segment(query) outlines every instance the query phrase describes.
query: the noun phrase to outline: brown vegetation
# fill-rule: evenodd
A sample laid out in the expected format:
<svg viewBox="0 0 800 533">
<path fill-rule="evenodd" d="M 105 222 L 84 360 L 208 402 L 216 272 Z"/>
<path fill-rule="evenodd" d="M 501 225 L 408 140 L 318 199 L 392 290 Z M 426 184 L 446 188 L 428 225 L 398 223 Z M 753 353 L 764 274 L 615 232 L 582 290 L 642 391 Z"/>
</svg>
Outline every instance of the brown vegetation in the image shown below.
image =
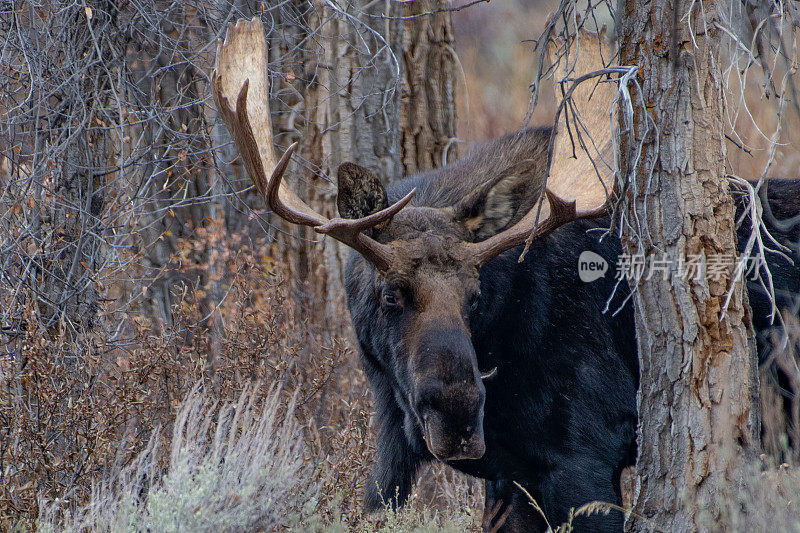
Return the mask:
<svg viewBox="0 0 800 533">
<path fill-rule="evenodd" d="M 210 45 L 228 17 L 251 15 L 234 10 L 218 15 L 192 3 L 141 2 L 114 21 L 98 7 L 50 5 L 50 10 L 0 8 L 2 32 L 20 26 L 63 39 L 28 43 L 35 54 L 62 58 L 33 72 L 64 90 L 49 100 L 41 85 L 30 84 L 21 48 L 3 59 L 0 120 L 0 330 L 0 529 L 33 525 L 43 507 L 56 518 L 91 501 L 93 486 L 135 464 L 144 452 L 156 468 L 168 469 L 174 424 L 182 403 L 198 383 L 209 403 L 234 401 L 256 380 L 261 401 L 266 402 L 271 387 L 280 386 L 279 413 L 292 415 L 303 455 L 302 485 L 316 496 L 298 519 L 323 527 L 377 529 L 385 524 L 403 530 L 403 517 L 367 516 L 360 510 L 363 489 L 373 456 L 372 400 L 358 363 L 344 302 L 317 291 L 311 267 L 321 269 L 324 261 L 302 263 L 315 244 L 270 226 L 268 214 L 243 186 L 246 177 L 225 151 L 227 139 L 213 122 L 204 72 L 210 71 Z M 522 2 L 481 5 L 454 14 L 457 51 L 470 103 L 462 102 L 460 137 L 468 141 L 486 140 L 523 125 L 535 64 L 528 39 L 537 37 L 552 3 Z M 423 467 L 408 520 L 455 531 L 479 527 L 483 504 L 482 484 L 440 465 Z M 274 91 L 276 132 L 282 143 L 313 117 L 297 113 L 305 70 L 304 61 L 276 53 L 270 71 L 278 86 Z M 790 463 L 798 459 L 786 450 L 785 428 L 797 443 L 800 438 L 800 414 L 787 423 L 781 411 L 780 390 L 762 387 L 767 452 Z M 784 510 L 799 491 L 790 468 L 754 474 L 753 506 L 775 502 L 773 486 L 781 486 Z M 746 178 L 758 177 L 769 151 L 754 134 L 752 155 L 730 152 L 734 167 Z M 264 13 L 282 23 L 283 53 L 302 40 L 292 33 L 307 16 L 285 7 Z M 774 131 L 775 100 L 762 100 L 757 82 L 747 95 L 766 131 Z M 800 338 L 792 332 L 775 358 L 797 386 L 800 376 L 794 363 Z M 798 172 L 793 146 L 784 146 L 769 174 L 792 176 Z M 69 284 L 85 290 L 65 303 L 48 299 L 64 289 L 63 277 L 45 286 L 46 276 L 70 274 Z M 299 183 L 328 185 L 309 162 Z M 123 86 L 91 83 L 106 74 L 100 56 Z M 72 181 L 66 167 L 94 169 L 87 179 Z M 781 138 L 792 140 L 799 127 L 784 126 Z M 436 161 L 416 162 L 420 166 L 435 164 L 448 153 L 439 145 Z M 293 256 L 276 247 L 275 239 L 298 250 Z M 45 32 L 55 11 L 61 17 L 50 35 Z M 92 192 L 103 190 L 106 203 L 92 203 Z M 556 106 L 540 105 L 547 124 Z M 155 450 L 147 451 L 153 434 L 162 435 Z M 93 74 L 73 86 L 76 71 Z M 60 56 L 64 49 L 80 50 L 75 56 Z M 94 42 L 89 24 L 102 38 Z M 20 45 L 9 32 L 5 41 Z"/>
<path fill-rule="evenodd" d="M 172 427 L 181 402 L 198 382 L 209 402 L 233 399 L 254 380 L 281 387 L 283 404 L 297 394 L 295 411 L 305 461 L 313 467 L 304 482 L 321 487 L 314 510 L 324 523 L 377 523 L 385 518 L 363 516 L 360 497 L 372 457 L 371 400 L 353 348 L 344 302 L 328 287 L 319 245 L 271 227 L 268 213 L 248 196 L 241 167 L 225 149 L 229 139 L 215 119 L 207 83 L 216 36 L 227 21 L 262 13 L 275 49 L 271 62 L 273 121 L 282 142 L 306 128 L 312 132 L 299 182 L 327 185 L 321 144 L 335 142 L 344 151 L 343 141 L 320 132 L 315 116 L 328 120 L 329 91 L 341 75 L 352 76 L 370 92 L 368 105 L 354 95 L 352 114 L 339 116 L 340 124 L 361 121 L 376 127 L 375 139 L 396 142 L 374 116 L 391 116 L 402 95 L 381 76 L 396 71 L 390 56 L 373 57 L 380 35 L 371 40 L 356 31 L 357 21 L 338 17 L 322 2 L 307 6 L 254 4 L 248 7 L 148 1 L 84 5 L 57 2 L 0 7 L 3 35 L 0 164 L 0 525 L 33 524 L 41 503 L 68 512 L 89 501 L 93 485 L 114 475 L 136 458 L 155 432 L 163 436 L 156 464 L 166 467 Z M 416 498 L 418 507 L 431 507 L 469 491 L 471 496 L 457 498 L 469 509 L 480 509 L 481 486 L 438 469 L 425 476 L 450 482 L 429 484 Z M 325 57 L 340 40 L 355 43 L 341 72 L 329 72 Z M 370 136 L 353 138 L 352 151 L 337 156 L 358 158 Z M 332 209 L 327 193 L 318 187 L 308 196 Z M 343 254 L 333 247 L 327 257 L 332 272 Z M 400 154 L 385 165 L 395 171 Z M 405 102 L 409 114 L 416 102 Z"/>
<path fill-rule="evenodd" d="M 5 394 L 0 412 L 4 425 L 3 445 L 2 523 L 7 526 L 21 519 L 30 524 L 38 514 L 38 499 L 74 509 L 89 498 L 93 483 L 129 464 L 144 448 L 155 430 L 165 435 L 158 460 L 164 466 L 172 427 L 180 403 L 196 383 L 201 383 L 207 397 L 220 401 L 233 400 L 254 380 L 271 386 L 280 385 L 283 406 L 296 397 L 293 415 L 301 429 L 303 460 L 312 466 L 305 483 L 319 487 L 319 495 L 312 512 L 330 523 L 340 520 L 350 526 L 380 523 L 385 517 L 368 517 L 361 513 L 361 496 L 373 453 L 370 425 L 371 399 L 348 339 L 323 335 L 313 324 L 300 318 L 301 312 L 287 295 L 281 269 L 267 253 L 270 244 L 225 234 L 218 223 L 198 230 L 198 237 L 215 247 L 224 273 L 216 280 L 227 296 L 215 311 L 215 334 L 204 325 L 201 301 L 210 284 L 176 286 L 173 326 L 157 332 L 142 316 L 132 317 L 131 335 L 111 346 L 99 338 L 88 339 L 88 352 L 79 365 L 72 358 L 72 347 L 62 334 L 46 338 L 30 333 L 14 340 L 23 358 L 20 365 L 7 356 L 2 359 L 2 385 Z M 413 500 L 417 509 L 454 505 L 477 521 L 482 490 L 475 482 L 429 467 L 423 475 L 432 480 Z M 194 242 L 182 241 L 174 261 L 184 263 L 195 250 Z"/>
</svg>

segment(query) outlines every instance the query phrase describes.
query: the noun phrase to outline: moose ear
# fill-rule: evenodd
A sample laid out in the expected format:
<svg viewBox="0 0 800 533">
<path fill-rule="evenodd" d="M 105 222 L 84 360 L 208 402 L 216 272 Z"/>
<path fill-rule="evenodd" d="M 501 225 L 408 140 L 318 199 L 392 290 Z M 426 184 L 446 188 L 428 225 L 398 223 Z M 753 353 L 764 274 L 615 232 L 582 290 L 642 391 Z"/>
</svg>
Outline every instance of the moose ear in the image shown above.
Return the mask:
<svg viewBox="0 0 800 533">
<path fill-rule="evenodd" d="M 540 188 L 533 185 L 538 180 L 532 180 L 528 172 L 510 175 L 501 176 L 485 184 L 460 202 L 455 208 L 457 219 L 461 220 L 472 234 L 476 241 L 484 240 L 508 228 L 520 220 L 538 202 L 541 192 Z"/>
<path fill-rule="evenodd" d="M 345 162 L 338 167 L 337 174 L 338 183 L 337 204 L 339 214 L 342 218 L 355 219 L 365 217 L 389 206 L 387 194 L 385 189 L 376 175 L 369 170 L 353 163 Z"/>
</svg>

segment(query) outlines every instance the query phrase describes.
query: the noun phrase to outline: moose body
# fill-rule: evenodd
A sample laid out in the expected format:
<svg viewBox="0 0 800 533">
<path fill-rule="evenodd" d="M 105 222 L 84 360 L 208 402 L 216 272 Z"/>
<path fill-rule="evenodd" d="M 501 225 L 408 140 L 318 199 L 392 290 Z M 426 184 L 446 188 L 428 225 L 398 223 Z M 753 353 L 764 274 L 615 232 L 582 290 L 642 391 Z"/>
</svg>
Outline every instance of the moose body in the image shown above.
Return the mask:
<svg viewBox="0 0 800 533">
<path fill-rule="evenodd" d="M 578 274 L 579 254 L 589 249 L 614 266 L 622 251 L 619 239 L 603 233 L 610 220 L 583 220 L 569 223 L 533 242 L 524 261 L 518 262 L 523 247 L 508 250 L 479 267 L 478 288 L 457 254 L 448 254 L 466 234 L 450 236 L 449 219 L 401 211 L 394 219 L 398 228 L 372 232 L 381 243 L 401 238 L 416 251 L 415 259 L 393 273 L 382 274 L 359 254 L 353 252 L 347 270 L 348 305 L 360 346 L 362 364 L 375 393 L 376 419 L 379 427 L 377 459 L 367 489 L 366 508 L 403 504 L 420 464 L 437 458 L 464 472 L 486 480 L 487 509 L 495 509 L 494 523 L 506 531 L 542 531 L 546 526 L 515 482 L 535 498 L 553 525 L 568 520 L 570 510 L 596 500 L 620 505 L 620 471 L 636 461 L 638 364 L 632 303 L 623 303 L 630 289 L 614 279 L 613 267 L 595 282 L 582 282 Z M 496 172 L 515 173 L 478 152 L 459 167 L 455 165 L 400 181 L 387 190 L 389 202 L 417 187 L 416 207 L 429 203 L 434 210 L 458 202 L 454 180 L 461 177 L 466 192 L 481 187 L 470 182 L 489 178 Z M 534 130 L 488 143 L 482 150 L 500 157 L 531 159 L 548 132 Z M 780 257 L 770 256 L 780 306 L 800 290 L 800 269 Z M 489 234 L 514 222 L 515 206 L 525 206 L 524 188 L 506 187 L 505 207 L 483 202 L 484 221 L 505 209 L 506 217 L 497 215 Z M 762 355 L 766 347 L 771 305 L 759 283 L 751 282 L 748 287 Z M 800 211 L 800 182 L 776 183 L 776 217 Z M 585 530 L 622 530 L 622 512 L 575 518 L 574 525 Z M 446 422 L 431 421 L 425 390 L 434 389 L 435 414 Z M 796 231 L 776 234 L 784 242 L 797 242 Z M 746 242 L 750 227 L 743 223 L 739 236 L 740 248 Z M 483 443 L 474 444 L 482 423 Z M 449 442 L 461 438 L 463 449 Z"/>
<path fill-rule="evenodd" d="M 488 262 L 480 271 L 481 298 L 469 315 L 468 324 L 479 370 L 497 369 L 484 383 L 486 395 L 483 417 L 485 452 L 479 459 L 447 461 L 458 470 L 487 480 L 487 502 L 504 502 L 497 516 L 512 508 L 504 523 L 507 530 L 540 530 L 542 518 L 513 484 L 520 483 L 537 501 L 554 524 L 567 519 L 568 510 L 596 500 L 619 504 L 619 471 L 635 462 L 636 402 L 638 366 L 631 304 L 624 305 L 618 314 L 603 313 L 603 307 L 614 289 L 613 275 L 585 284 L 578 279 L 578 256 L 582 250 L 593 250 L 613 265 L 620 251 L 619 240 L 594 238 L 585 232 L 600 225 L 583 220 L 561 228 L 542 240 L 533 243 L 525 261 L 517 263 L 522 248 L 513 249 Z M 353 254 L 349 268 L 348 301 L 361 348 L 362 363 L 375 392 L 376 419 L 379 425 L 378 452 L 373 478 L 369 481 L 367 507 L 373 509 L 385 502 L 403 504 L 420 463 L 435 459 L 426 445 L 414 412 L 397 396 L 402 396 L 383 344 L 390 335 L 380 320 L 381 309 L 361 276 L 359 255 Z M 620 514 L 590 518 L 591 527 L 621 528 L 622 518 Z M 622 284 L 614 295 L 611 310 L 621 305 L 628 288 Z"/>
<path fill-rule="evenodd" d="M 366 489 L 366 507 L 374 510 L 384 504 L 403 505 L 421 463 L 437 459 L 487 481 L 487 508 L 497 509 L 493 524 L 512 531 L 543 529 L 543 521 L 514 482 L 525 488 L 555 524 L 567 519 L 569 510 L 595 500 L 620 503 L 619 475 L 622 469 L 635 461 L 637 358 L 631 305 L 623 305 L 618 313 L 602 313 L 616 283 L 611 275 L 589 284 L 578 281 L 578 255 L 591 249 L 613 265 L 621 251 L 618 240 L 585 233 L 603 223 L 585 220 L 552 229 L 533 242 L 524 261 L 518 262 L 527 229 L 513 237 L 515 246 L 490 244 L 490 259 L 479 261 L 470 243 L 506 239 L 534 209 L 546 171 L 549 129 L 531 129 L 492 141 L 454 164 L 395 183 L 384 197 L 375 194 L 377 179 L 365 169 L 348 164 L 339 168 L 339 211 L 346 218 L 364 217 L 416 189 L 413 203 L 397 213 L 388 225 L 370 230 L 370 237 L 396 250 L 390 268 L 379 268 L 359 253 L 351 254 L 346 276 L 348 304 L 360 347 L 362 364 L 373 388 L 378 429 L 377 459 Z M 592 528 L 619 529 L 621 514 L 578 518 Z M 610 305 L 620 307 L 628 291 L 624 284 L 619 286 Z"/>
</svg>

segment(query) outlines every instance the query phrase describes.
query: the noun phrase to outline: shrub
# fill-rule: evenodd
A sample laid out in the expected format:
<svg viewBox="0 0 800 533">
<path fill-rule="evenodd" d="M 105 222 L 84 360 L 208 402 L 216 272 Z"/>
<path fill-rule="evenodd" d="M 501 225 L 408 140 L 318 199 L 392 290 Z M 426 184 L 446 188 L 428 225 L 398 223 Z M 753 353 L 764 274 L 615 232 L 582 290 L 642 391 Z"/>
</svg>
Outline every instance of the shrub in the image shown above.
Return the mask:
<svg viewBox="0 0 800 533">
<path fill-rule="evenodd" d="M 199 386 L 191 391 L 178 412 L 174 425 L 168 464 L 162 471 L 158 457 L 161 439 L 157 433 L 129 467 L 94 491 L 90 502 L 59 522 L 61 515 L 57 504 L 44 505 L 39 527 L 44 531 L 64 529 L 68 531 L 245 531 L 270 530 L 286 524 L 316 496 L 318 485 L 303 458 L 299 426 L 294 418 L 294 400 L 283 408 L 278 390 L 271 390 L 263 398 L 256 387 L 246 387 L 236 402 L 218 405 L 205 397 Z"/>
</svg>

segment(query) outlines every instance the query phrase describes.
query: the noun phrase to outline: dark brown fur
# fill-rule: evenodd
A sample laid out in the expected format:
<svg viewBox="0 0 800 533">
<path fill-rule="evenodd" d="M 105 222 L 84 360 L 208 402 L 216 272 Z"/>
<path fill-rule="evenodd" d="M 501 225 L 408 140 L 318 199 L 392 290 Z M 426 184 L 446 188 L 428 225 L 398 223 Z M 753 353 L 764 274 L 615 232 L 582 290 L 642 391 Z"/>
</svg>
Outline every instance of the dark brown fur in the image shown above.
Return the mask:
<svg viewBox="0 0 800 533">
<path fill-rule="evenodd" d="M 387 193 L 377 176 L 366 168 L 347 162 L 339 166 L 337 173 L 338 188 L 337 207 L 341 217 L 355 219 L 364 217 L 388 207 Z"/>
<path fill-rule="evenodd" d="M 596 499 L 615 501 L 615 472 L 628 460 L 635 422 L 635 350 L 621 327 L 624 317 L 608 318 L 614 326 L 575 343 L 573 349 L 563 352 L 536 344 L 546 330 L 546 299 L 534 293 L 553 289 L 546 277 L 547 263 L 534 273 L 538 260 L 534 251 L 517 273 L 514 251 L 494 266 L 482 265 L 470 244 L 488 238 L 518 222 L 538 201 L 547 172 L 547 145 L 550 129 L 522 131 L 488 143 L 453 165 L 404 180 L 387 191 L 391 203 L 417 187 L 413 201 L 384 226 L 370 230 L 369 236 L 391 249 L 392 264 L 380 270 L 356 253 L 351 256 L 347 271 L 348 304 L 360 344 L 363 365 L 375 392 L 376 419 L 379 425 L 377 456 L 366 498 L 367 509 L 376 509 L 384 502 L 403 504 L 419 463 L 436 458 L 491 481 L 486 494 L 513 507 L 505 528 L 534 521 L 522 493 L 510 482 L 519 480 L 535 494 L 552 496 L 556 517 L 564 506 Z M 363 206 L 351 214 L 362 216 L 376 210 L 378 194 L 364 193 L 362 197 L 347 199 L 347 204 Z M 592 473 L 573 488 L 567 485 L 578 477 L 557 469 L 571 463 Z M 571 420 L 599 420 L 589 429 L 573 428 Z M 540 356 L 540 348 L 556 359 L 551 368 Z M 372 188 L 369 184 L 339 192 L 348 195 Z M 511 282 L 522 275 L 518 294 L 509 291 Z M 497 375 L 485 384 L 481 375 L 490 376 L 497 365 Z M 560 457 L 574 448 L 579 457 Z M 599 444 L 584 442 L 584 435 L 591 435 Z M 368 174 L 348 168 L 347 176 Z M 616 422 L 608 426 L 600 423 L 606 416 Z M 592 379 L 595 367 L 602 376 Z M 550 403 L 559 407 L 549 414 Z M 575 307 L 568 309 L 574 321 Z M 562 405 L 565 397 L 576 398 Z"/>
<path fill-rule="evenodd" d="M 613 265 L 621 252 L 620 242 L 610 237 L 599 243 L 587 230 L 599 228 L 597 223 L 584 221 L 565 226 L 533 245 L 525 261 L 518 263 L 519 250 L 511 250 L 480 266 L 467 243 L 485 239 L 517 222 L 538 200 L 546 174 L 548 130 L 528 130 L 487 143 L 457 163 L 404 180 L 388 190 L 389 201 L 396 201 L 416 186 L 414 201 L 384 226 L 370 230 L 370 236 L 392 250 L 390 266 L 378 269 L 358 254 L 352 254 L 346 277 L 348 304 L 359 341 L 363 367 L 373 387 L 378 428 L 377 460 L 366 490 L 366 508 L 376 509 L 384 502 L 402 506 L 420 463 L 437 458 L 487 481 L 487 500 L 501 501 L 497 515 L 504 517 L 503 531 L 529 531 L 544 526 L 514 482 L 521 483 L 555 524 L 567 519 L 570 510 L 595 499 L 620 504 L 620 472 L 634 462 L 638 366 L 631 305 L 619 306 L 629 293 L 626 285 L 616 286 L 613 274 L 589 284 L 577 280 L 578 254 L 589 249 Z M 340 191 L 340 205 L 357 206 L 341 214 L 362 217 L 385 205 L 372 174 L 352 167 L 344 170 L 346 177 L 367 176 L 368 184 L 351 183 Z M 796 185 L 781 184 L 769 192 L 777 218 L 797 215 Z M 610 532 L 621 528 L 622 514 L 576 518 L 576 528 Z M 772 269 L 785 268 L 779 286 L 797 292 L 797 268 L 771 264 Z M 755 288 L 749 287 L 757 330 L 766 327 L 756 321 L 766 315 Z M 617 295 L 611 305 L 619 314 L 601 312 L 612 291 Z M 495 368 L 495 377 L 484 383 L 481 377 Z"/>
<path fill-rule="evenodd" d="M 416 206 L 437 207 L 451 207 L 461 211 L 468 219 L 470 209 L 475 216 L 484 210 L 482 203 L 490 199 L 490 193 L 501 194 L 496 200 L 496 207 L 507 212 L 510 217 L 503 221 L 502 226 L 508 226 L 518 221 L 535 203 L 541 194 L 547 170 L 547 150 L 551 128 L 539 128 L 520 131 L 488 142 L 475 148 L 468 156 L 444 167 L 419 174 L 404 180 L 401 185 L 389 191 L 395 201 L 416 186 L 417 193 L 412 203 Z M 500 182 L 500 189 L 494 186 Z M 493 228 L 499 227 L 496 223 Z"/>
</svg>

